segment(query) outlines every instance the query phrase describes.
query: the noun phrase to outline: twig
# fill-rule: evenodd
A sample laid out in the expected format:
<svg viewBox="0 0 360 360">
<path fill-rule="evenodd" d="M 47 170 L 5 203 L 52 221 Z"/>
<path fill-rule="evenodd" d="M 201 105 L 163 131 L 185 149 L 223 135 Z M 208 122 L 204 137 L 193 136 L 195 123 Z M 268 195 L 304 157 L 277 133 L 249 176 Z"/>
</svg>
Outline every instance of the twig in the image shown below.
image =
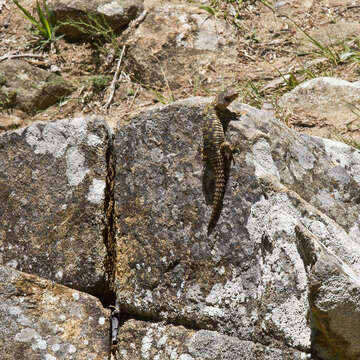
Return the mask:
<svg viewBox="0 0 360 360">
<path fill-rule="evenodd" d="M 126 35 L 139 25 L 145 18 L 147 14 L 147 10 L 144 10 L 137 18 L 130 22 L 129 26 L 128 27 L 122 34 L 122 36 L 124 36 Z"/>
<path fill-rule="evenodd" d="M 175 98 L 173 93 L 170 87 L 165 73 L 161 65 L 159 63 L 161 71 L 163 75 L 165 82 L 166 85 L 170 94 L 171 100 L 174 101 L 175 101 Z"/>
<path fill-rule="evenodd" d="M 119 59 L 117 65 L 116 69 L 112 82 L 110 86 L 110 94 L 108 99 L 104 107 L 107 110 L 109 107 L 114 95 L 115 91 L 116 84 L 118 75 L 120 70 L 120 67 L 123 56 L 125 49 L 125 45 L 124 45 Z M 120 78 L 121 80 L 121 75 Z"/>
<path fill-rule="evenodd" d="M 147 10 L 144 10 L 139 16 L 130 23 L 129 28 L 134 28 L 138 26 L 145 18 L 147 14 Z"/>
<path fill-rule="evenodd" d="M 130 111 L 132 107 L 134 102 L 139 89 L 139 88 L 138 86 L 135 92 L 131 103 L 129 107 L 129 109 Z"/>
<path fill-rule="evenodd" d="M 7 53 L 9 54 L 6 54 L 1 57 L 0 58 L 0 62 L 1 62 L 8 59 L 17 58 L 28 57 L 41 58 L 45 58 L 45 56 L 43 55 L 30 53 L 18 54 L 13 54 Z"/>
</svg>

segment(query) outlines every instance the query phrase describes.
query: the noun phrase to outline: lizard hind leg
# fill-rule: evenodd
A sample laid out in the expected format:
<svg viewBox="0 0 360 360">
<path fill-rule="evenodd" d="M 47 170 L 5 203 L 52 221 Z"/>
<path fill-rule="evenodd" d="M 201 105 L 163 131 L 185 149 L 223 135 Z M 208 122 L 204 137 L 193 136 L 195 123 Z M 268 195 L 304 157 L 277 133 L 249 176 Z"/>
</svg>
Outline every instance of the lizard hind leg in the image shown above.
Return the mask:
<svg viewBox="0 0 360 360">
<path fill-rule="evenodd" d="M 232 162 L 236 163 L 233 155 L 237 151 L 236 147 L 228 142 L 224 141 L 220 146 L 220 149 L 222 154 L 224 158 L 229 164 Z"/>
</svg>

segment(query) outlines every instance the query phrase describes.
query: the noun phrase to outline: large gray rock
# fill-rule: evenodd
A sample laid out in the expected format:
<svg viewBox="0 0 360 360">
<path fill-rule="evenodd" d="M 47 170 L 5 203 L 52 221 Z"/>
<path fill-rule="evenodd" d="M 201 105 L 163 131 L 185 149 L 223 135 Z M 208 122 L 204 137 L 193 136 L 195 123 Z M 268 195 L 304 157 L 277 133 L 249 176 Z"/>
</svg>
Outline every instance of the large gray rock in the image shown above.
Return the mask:
<svg viewBox="0 0 360 360">
<path fill-rule="evenodd" d="M 0 134 L 0 262 L 22 271 L 38 275 L 87 292 L 103 295 L 106 288 L 105 279 L 105 264 L 108 223 L 106 213 L 109 203 L 109 184 L 106 179 L 109 172 L 109 150 L 111 146 L 111 137 L 108 127 L 100 117 L 89 117 L 51 122 L 40 122 L 19 130 Z"/>
<path fill-rule="evenodd" d="M 336 359 L 355 360 L 360 358 L 360 311 L 359 307 L 360 295 L 360 283 L 358 273 L 356 272 L 320 242 L 318 238 L 304 227 L 300 225 L 296 227 L 297 240 L 308 274 L 311 305 L 311 312 L 313 335 L 313 350 L 321 359 L 338 360 Z"/>
<path fill-rule="evenodd" d="M 309 80 L 299 85 L 289 92 L 283 95 L 279 101 L 279 105 L 283 108 L 295 114 L 300 119 L 297 121 L 305 126 L 314 126 L 307 132 L 313 135 L 327 137 L 337 139 L 345 139 L 360 143 L 360 125 L 358 104 L 360 100 L 360 85 L 357 83 L 351 83 L 341 79 L 326 77 L 321 77 Z"/>
<path fill-rule="evenodd" d="M 69 23 L 82 21 L 86 23 L 91 23 L 88 17 L 89 15 L 98 19 L 98 21 L 105 19 L 106 23 L 116 32 L 133 20 L 142 8 L 143 0 L 114 0 L 110 1 L 102 0 L 91 1 L 79 0 L 75 1 L 71 0 L 50 0 L 48 3 L 49 8 L 53 11 L 58 23 L 64 22 Z M 69 24 L 62 24 L 59 30 L 59 33 L 63 33 L 70 39 L 78 39 L 84 35 L 76 27 Z"/>
<path fill-rule="evenodd" d="M 33 275 L 26 274 L 4 266 L 0 266 L 0 359 L 5 360 L 21 359 L 32 360 L 47 359 L 45 360 L 66 359 L 88 360 L 92 359 L 107 360 L 110 349 L 108 334 L 108 325 L 109 311 L 102 308 L 100 301 L 91 296 L 43 279 Z"/>
<path fill-rule="evenodd" d="M 127 52 L 123 62 L 126 73 L 135 78 L 142 83 L 150 85 L 159 89 L 169 85 L 171 89 L 183 88 L 187 93 L 191 93 L 193 89 L 185 90 L 190 84 L 198 83 L 205 84 L 218 84 L 219 78 L 217 73 L 221 73 L 222 80 L 226 83 L 232 81 L 234 74 L 234 68 L 238 67 L 238 54 L 236 44 L 240 41 L 237 37 L 233 27 L 220 18 L 215 21 L 205 10 L 201 10 L 198 5 L 191 4 L 187 2 L 165 2 L 155 1 L 154 10 L 149 12 L 143 22 L 127 35 Z"/>
<path fill-rule="evenodd" d="M 15 108 L 20 109 L 25 112 L 32 115 L 38 111 L 43 110 L 59 101 L 63 97 L 68 95 L 75 89 L 71 84 L 60 76 L 31 65 L 24 60 L 10 59 L 0 63 L 0 107 L 9 108 Z"/>
<path fill-rule="evenodd" d="M 297 243 L 296 227 L 302 225 L 316 237 L 318 241 L 349 267 L 357 279 L 360 272 L 359 218 L 360 208 L 360 151 L 344 144 L 297 134 L 276 120 L 271 112 L 261 111 L 245 105 L 233 104 L 233 109 L 242 116 L 230 124 L 227 137 L 240 150 L 232 167 L 221 216 L 212 236 L 207 236 L 206 229 L 211 209 L 206 203 L 209 194 L 203 194 L 202 131 L 201 111 L 210 99 L 193 98 L 139 114 L 131 119 L 130 124 L 118 126 L 115 142 L 115 151 L 117 159 L 115 185 L 116 240 L 116 268 L 114 286 L 123 311 L 157 320 L 163 320 L 195 329 L 206 329 L 244 340 L 265 344 L 273 348 L 290 347 L 305 353 L 318 348 L 311 344 L 311 332 L 322 327 L 315 326 L 309 316 L 314 298 L 310 297 L 307 262 Z M 357 336 L 347 338 L 350 343 L 358 341 Z"/>
<path fill-rule="evenodd" d="M 168 360 L 174 359 L 181 360 L 236 360 L 243 359 L 266 360 L 280 360 L 287 359 L 298 360 L 306 358 L 306 354 L 294 349 L 275 349 L 262 344 L 239 339 L 235 337 L 225 336 L 213 331 L 203 330 L 196 331 L 187 329 L 182 326 L 177 326 L 133 320 L 128 320 L 121 328 L 118 338 L 119 342 L 116 352 L 116 359 L 140 360 L 145 359 Z"/>
</svg>

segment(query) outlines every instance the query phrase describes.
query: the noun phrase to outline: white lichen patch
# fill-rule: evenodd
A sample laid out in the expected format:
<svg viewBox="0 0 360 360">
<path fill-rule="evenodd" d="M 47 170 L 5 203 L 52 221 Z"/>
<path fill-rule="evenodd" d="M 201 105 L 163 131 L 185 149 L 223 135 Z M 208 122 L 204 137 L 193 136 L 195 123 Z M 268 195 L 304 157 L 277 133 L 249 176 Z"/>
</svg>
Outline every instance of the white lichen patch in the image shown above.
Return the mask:
<svg viewBox="0 0 360 360">
<path fill-rule="evenodd" d="M 308 170 L 312 169 L 314 165 L 315 159 L 314 155 L 310 152 L 308 147 L 299 142 L 295 142 L 292 146 L 294 153 L 296 153 L 299 163 L 304 169 Z"/>
<path fill-rule="evenodd" d="M 178 355 L 177 351 L 175 347 L 167 346 L 165 351 L 168 355 L 170 360 L 176 360 L 178 359 Z"/>
<path fill-rule="evenodd" d="M 289 345 L 296 347 L 310 348 L 311 342 L 310 343 L 311 330 L 306 321 L 308 307 L 307 300 L 305 293 L 299 300 L 293 295 L 285 302 L 273 310 L 271 316 L 271 320 L 278 330 L 282 332 Z"/>
<path fill-rule="evenodd" d="M 192 360 L 194 359 L 191 355 L 187 354 L 182 354 L 179 356 L 179 360 Z"/>
<path fill-rule="evenodd" d="M 68 349 L 67 348 L 68 353 L 72 354 L 76 352 L 77 350 L 75 346 L 71 344 L 69 344 Z"/>
<path fill-rule="evenodd" d="M 16 341 L 25 342 L 30 342 L 34 339 L 36 338 L 40 338 L 40 337 L 36 331 L 34 329 L 30 328 L 25 328 L 15 335 L 15 339 Z"/>
<path fill-rule="evenodd" d="M 6 262 L 6 266 L 16 269 L 18 266 L 18 261 L 15 259 L 11 259 L 13 260 L 8 260 L 10 261 Z M 10 246 L 9 247 L 10 249 Z"/>
<path fill-rule="evenodd" d="M 51 346 L 51 350 L 54 352 L 56 352 L 60 349 L 60 345 L 57 343 L 56 343 Z"/>
<path fill-rule="evenodd" d="M 297 290 L 307 293 L 307 278 L 303 262 L 297 250 L 296 244 L 285 241 L 279 241 L 272 253 L 268 254 L 265 258 L 263 266 L 263 284 L 265 288 L 268 283 L 276 283 L 282 285 L 284 291 L 292 285 L 293 279 L 289 277 L 289 273 L 286 273 L 280 263 L 279 259 L 285 255 L 291 263 L 291 277 L 296 276 L 296 286 Z"/>
<path fill-rule="evenodd" d="M 158 341 L 157 346 L 160 347 L 166 344 L 167 340 L 168 340 L 168 336 L 167 335 L 163 335 Z"/>
<path fill-rule="evenodd" d="M 66 153 L 66 174 L 68 182 L 71 186 L 76 186 L 80 184 L 90 170 L 85 167 L 85 157 L 83 153 L 79 151 L 78 147 L 70 147 Z"/>
<path fill-rule="evenodd" d="M 81 306 L 72 306 L 70 309 L 69 313 L 73 318 L 77 317 L 75 318 L 82 319 L 83 317 L 83 310 Z M 89 318 L 90 320 L 90 317 Z"/>
<path fill-rule="evenodd" d="M 277 193 L 267 199 L 263 198 L 252 206 L 251 213 L 248 220 L 247 227 L 250 237 L 255 243 L 260 241 L 265 230 L 269 239 L 276 238 L 276 242 L 272 242 L 274 247 L 272 250 L 259 255 L 259 261 L 262 271 L 261 281 L 258 287 L 258 299 L 262 300 L 270 288 L 276 289 L 272 302 L 267 305 L 271 312 L 272 316 L 264 320 L 263 328 L 266 329 L 270 321 L 286 339 L 290 346 L 302 346 L 309 349 L 310 343 L 310 330 L 306 323 L 308 306 L 307 299 L 308 294 L 307 285 L 307 277 L 303 262 L 298 252 L 295 242 L 288 240 L 295 238 L 295 227 L 300 221 L 302 217 L 289 199 L 286 193 Z M 294 286 L 301 296 L 284 302 L 286 291 L 290 292 Z"/>
<path fill-rule="evenodd" d="M 72 295 L 73 299 L 75 300 L 79 300 L 79 293 L 77 292 L 73 292 Z"/>
<path fill-rule="evenodd" d="M 45 126 L 41 132 L 40 125 L 36 124 L 32 125 L 27 128 L 25 137 L 26 141 L 33 149 L 36 154 L 43 154 L 48 153 L 52 154 L 56 158 L 61 157 L 65 152 L 68 145 L 68 140 L 64 135 L 61 126 L 59 122 L 53 122 L 55 123 L 50 123 Z"/>
<path fill-rule="evenodd" d="M 255 174 L 258 178 L 264 175 L 269 174 L 274 175 L 277 179 L 281 179 L 277 169 L 275 165 L 272 157 L 269 143 L 264 139 L 262 138 L 253 145 L 252 150 L 252 157 L 250 158 L 248 153 L 247 155 L 246 162 L 249 164 L 253 163 L 255 167 Z"/>
<path fill-rule="evenodd" d="M 31 347 L 32 347 L 33 350 L 39 349 L 40 350 L 45 350 L 47 348 L 47 344 L 46 341 L 41 338 L 37 339 L 36 339 L 34 343 L 33 343 Z"/>
<path fill-rule="evenodd" d="M 331 194 L 327 191 L 325 189 L 321 189 L 317 195 L 316 194 L 316 198 L 321 205 L 322 208 L 331 210 L 330 209 L 336 206 L 336 202 L 334 198 L 334 194 Z"/>
<path fill-rule="evenodd" d="M 203 302 L 204 300 L 204 295 L 201 289 L 201 288 L 200 284 L 196 284 L 189 286 L 189 287 L 185 295 L 187 300 L 189 300 L 196 303 L 197 302 Z"/>
<path fill-rule="evenodd" d="M 47 348 L 47 344 L 46 342 L 34 329 L 30 328 L 25 328 L 15 335 L 15 341 L 23 342 L 26 343 L 30 343 L 33 350 L 37 350 L 37 349 L 41 350 L 45 350 Z"/>
<path fill-rule="evenodd" d="M 200 307 L 200 313 L 205 316 L 210 318 L 215 319 L 220 322 L 226 320 L 226 315 L 227 317 L 228 313 L 225 308 L 223 308 L 219 306 L 211 305 L 212 306 L 206 305 Z M 191 312 L 193 310 L 189 308 L 189 312 Z"/>
<path fill-rule="evenodd" d="M 20 314 L 17 319 L 17 322 L 22 325 L 28 327 L 30 327 L 33 323 L 33 321 L 28 317 L 22 314 Z"/>
<path fill-rule="evenodd" d="M 295 243 L 291 243 L 278 239 L 276 246 L 273 251 L 268 253 L 263 260 L 262 269 L 263 274 L 261 284 L 258 288 L 258 298 L 262 299 L 267 289 L 274 288 L 279 294 L 278 303 L 273 298 L 273 303 L 269 304 L 269 308 L 273 308 L 270 316 L 265 319 L 263 323 L 263 328 L 266 329 L 270 321 L 272 329 L 276 325 L 278 332 L 282 334 L 290 346 L 301 346 L 308 349 L 310 345 L 310 335 L 311 331 L 307 324 L 308 297 L 307 280 L 303 262 L 298 253 Z M 301 295 L 300 298 L 293 296 L 285 303 L 283 301 L 283 294 L 294 286 Z M 288 259 L 286 263 L 282 263 L 279 259 L 284 259 Z M 292 270 L 289 272 L 287 267 Z"/>
<path fill-rule="evenodd" d="M 158 148 L 153 148 L 155 149 L 152 149 L 150 154 L 152 161 L 156 162 L 158 163 L 163 161 L 164 155 L 162 149 Z"/>
<path fill-rule="evenodd" d="M 150 290 L 146 290 L 146 294 L 144 300 L 145 303 L 149 305 L 150 304 L 153 302 L 152 292 Z"/>
<path fill-rule="evenodd" d="M 66 155 L 66 174 L 68 182 L 71 186 L 76 186 L 82 182 L 89 170 L 85 165 L 85 155 L 80 149 L 79 145 L 84 141 L 91 146 L 98 146 L 103 141 L 100 137 L 92 133 L 88 134 L 88 119 L 79 117 L 68 120 L 64 120 L 47 123 L 39 123 L 29 126 L 25 131 L 25 140 L 32 148 L 35 154 L 50 154 L 56 158 Z M 99 198 L 99 193 L 90 196 L 91 199 L 95 201 Z"/>
<path fill-rule="evenodd" d="M 153 330 L 154 329 L 150 328 L 145 335 L 142 340 L 141 352 L 143 359 L 150 359 L 150 349 L 152 348 L 153 338 Z"/>
<path fill-rule="evenodd" d="M 56 357 L 55 357 L 50 354 L 46 354 L 45 356 L 45 360 L 57 360 Z"/>
<path fill-rule="evenodd" d="M 290 235 L 294 235 L 295 233 L 294 228 L 297 223 L 297 219 L 301 218 L 300 214 L 293 206 L 286 193 L 278 193 L 268 199 L 262 198 L 252 206 L 251 211 L 246 227 L 252 240 L 256 242 L 260 242 L 265 229 L 272 236 L 277 232 L 284 231 Z"/>
<path fill-rule="evenodd" d="M 68 121 L 64 121 L 64 127 L 66 135 L 69 136 L 69 144 L 78 144 L 86 138 L 88 130 L 87 129 L 87 119 L 83 117 L 76 117 Z"/>
<path fill-rule="evenodd" d="M 206 303 L 209 305 L 228 306 L 236 303 L 238 305 L 245 301 L 245 295 L 243 286 L 240 277 L 235 279 L 227 281 L 224 285 L 219 283 L 214 285 L 206 298 Z"/>
<path fill-rule="evenodd" d="M 10 306 L 9 308 L 9 312 L 11 315 L 15 315 L 15 316 L 20 314 L 22 311 L 20 307 L 18 306 Z"/>
<path fill-rule="evenodd" d="M 335 166 L 329 169 L 328 171 L 328 175 L 333 179 L 339 183 L 345 185 L 349 183 L 351 178 L 350 179 L 350 175 L 347 172 L 343 167 L 339 165 L 340 166 Z"/>
<path fill-rule="evenodd" d="M 55 278 L 58 280 L 62 280 L 63 276 L 63 270 L 58 270 L 55 274 Z"/>
<path fill-rule="evenodd" d="M 349 235 L 351 239 L 359 244 L 360 244 L 360 225 L 359 227 L 360 221 L 360 214 L 359 217 L 358 223 L 356 223 L 351 227 L 349 231 Z"/>
<path fill-rule="evenodd" d="M 104 317 L 100 317 L 98 321 L 99 325 L 104 325 L 105 323 L 105 318 Z"/>
<path fill-rule="evenodd" d="M 112 2 L 104 4 L 105 5 L 98 6 L 97 11 L 101 14 L 103 14 L 107 16 L 122 15 L 124 15 L 124 9 L 120 4 L 118 1 L 114 0 Z"/>
<path fill-rule="evenodd" d="M 346 168 L 356 182 L 360 184 L 360 151 L 350 146 L 343 143 L 327 139 L 320 139 L 323 143 L 326 151 L 330 156 L 333 161 L 335 161 L 344 168 Z"/>
<path fill-rule="evenodd" d="M 87 138 L 87 144 L 90 146 L 94 146 L 92 147 L 98 146 L 102 142 L 101 138 L 94 134 L 89 134 Z"/>
<path fill-rule="evenodd" d="M 88 193 L 87 198 L 88 201 L 94 204 L 99 204 L 104 200 L 105 194 L 105 188 L 106 184 L 104 180 L 94 178 L 91 185 L 90 185 Z"/>
<path fill-rule="evenodd" d="M 251 294 L 243 288 L 241 277 L 237 277 L 233 274 L 233 279 L 229 280 L 224 284 L 218 283 L 214 285 L 205 300 L 206 305 L 200 305 L 200 314 L 206 317 L 214 319 L 220 323 L 222 327 L 226 328 L 233 317 L 235 317 L 240 320 L 238 326 L 245 327 L 251 326 L 253 319 L 248 316 L 245 304 L 246 301 Z"/>
</svg>

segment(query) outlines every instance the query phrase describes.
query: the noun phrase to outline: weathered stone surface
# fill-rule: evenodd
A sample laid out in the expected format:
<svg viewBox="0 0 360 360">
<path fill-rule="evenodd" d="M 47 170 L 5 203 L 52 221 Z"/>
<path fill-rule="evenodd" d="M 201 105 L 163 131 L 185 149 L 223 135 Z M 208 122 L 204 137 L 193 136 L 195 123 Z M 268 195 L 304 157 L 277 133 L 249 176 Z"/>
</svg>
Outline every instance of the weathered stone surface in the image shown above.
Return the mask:
<svg viewBox="0 0 360 360">
<path fill-rule="evenodd" d="M 360 26 L 359 22 L 348 19 L 340 18 L 339 21 L 331 22 L 327 24 L 323 24 L 309 31 L 309 35 L 325 47 L 333 45 L 343 41 L 350 38 L 357 36 L 360 31 Z M 305 50 L 314 49 L 318 50 L 316 45 L 311 41 L 309 39 L 304 33 L 300 32 L 298 35 L 299 40 L 302 39 L 302 46 L 299 44 L 301 51 Z M 351 1 L 353 0 L 348 1 L 344 0 L 341 4 L 345 10 L 348 6 L 351 10 Z M 335 6 L 330 4 L 329 4 L 329 7 Z M 349 4 L 344 4 L 347 2 Z"/>
<path fill-rule="evenodd" d="M 58 101 L 62 97 L 70 94 L 74 89 L 71 84 L 60 76 L 31 65 L 25 61 L 21 60 L 11 59 L 0 63 L 0 79 L 5 80 L 0 82 L 0 108 L 2 103 L 4 108 L 13 107 L 20 109 L 29 114 L 35 114 L 37 111 L 45 109 Z"/>
<path fill-rule="evenodd" d="M 322 244 L 316 236 L 300 225 L 296 228 L 299 250 L 303 257 L 309 277 L 310 303 L 313 332 L 313 351 L 321 359 L 337 360 L 335 359 L 355 360 L 360 358 L 360 311 L 359 307 L 360 295 L 360 284 L 358 272 L 354 271 L 330 250 Z"/>
<path fill-rule="evenodd" d="M 19 127 L 23 124 L 23 120 L 19 117 L 15 115 L 10 114 L 6 114 L 0 113 L 0 130 L 11 130 L 15 129 Z"/>
<path fill-rule="evenodd" d="M 108 333 L 108 325 L 109 311 L 102 308 L 100 301 L 90 295 L 76 291 L 50 281 L 32 275 L 26 274 L 4 266 L 0 266 L 0 358 L 4 360 L 22 359 L 31 360 L 47 359 L 45 360 L 64 359 L 90 360 L 89 359 L 107 360 L 110 349 Z"/>
<path fill-rule="evenodd" d="M 299 115 L 302 119 L 313 118 L 323 121 L 323 127 L 315 128 L 312 132 L 313 135 L 336 138 L 346 133 L 351 132 L 354 140 L 360 141 L 360 121 L 356 109 L 360 100 L 360 86 L 356 83 L 351 83 L 347 81 L 339 79 L 327 77 L 320 77 L 305 82 L 299 85 L 289 92 L 283 95 L 278 102 L 280 106 L 286 108 Z"/>
<path fill-rule="evenodd" d="M 106 251 L 104 240 L 107 230 L 107 219 L 105 213 L 107 205 L 107 197 L 108 152 L 111 145 L 111 137 L 108 127 L 100 117 L 90 117 L 50 122 L 39 122 L 25 128 L 0 134 L 0 263 L 13 267 L 19 270 L 41 276 L 75 288 L 98 294 L 104 292 L 105 261 Z"/>
<path fill-rule="evenodd" d="M 299 14 L 308 12 L 311 8 L 313 6 L 314 0 L 284 0 L 279 0 L 274 3 L 274 8 L 277 13 L 284 15 L 291 16 L 291 17 L 295 15 L 295 14 Z"/>
<path fill-rule="evenodd" d="M 95 16 L 99 18 L 103 17 L 107 23 L 114 31 L 118 31 L 130 22 L 142 8 L 143 0 L 112 0 L 111 2 L 104 0 L 89 1 L 81 0 L 76 1 L 70 0 L 49 0 L 49 8 L 54 11 L 54 14 L 58 22 L 71 22 L 71 20 L 78 21 L 80 20 L 88 22 L 87 15 Z M 65 34 L 70 39 L 78 39 L 84 35 L 71 25 L 67 24 L 60 27 L 59 32 Z"/>
<path fill-rule="evenodd" d="M 258 110 L 245 105 L 233 104 L 233 109 L 243 116 L 230 124 L 227 137 L 240 150 L 232 167 L 221 217 L 212 236 L 205 235 L 211 208 L 205 204 L 209 194 L 204 194 L 202 185 L 203 169 L 201 150 L 202 142 L 202 125 L 201 110 L 210 100 L 194 98 L 140 114 L 131 119 L 128 125 L 118 127 L 115 142 L 115 149 L 117 160 L 115 186 L 116 240 L 117 259 L 115 281 L 115 289 L 123 310 L 127 312 L 192 328 L 214 330 L 222 334 L 278 348 L 279 344 L 309 353 L 311 346 L 311 324 L 309 320 L 309 294 L 307 274 L 303 258 L 296 245 L 295 225 L 303 225 L 317 237 L 319 241 L 350 267 L 354 273 L 360 274 L 359 218 L 360 208 L 360 152 L 344 144 L 298 134 L 277 121 L 270 112 Z"/>
<path fill-rule="evenodd" d="M 132 320 L 128 320 L 121 328 L 118 338 L 119 342 L 116 352 L 116 359 L 120 360 L 132 360 L 143 359 L 166 360 L 174 359 L 181 360 L 237 360 L 241 359 L 268 360 L 279 360 L 287 359 L 298 360 L 307 358 L 305 354 L 293 349 L 275 349 L 261 344 L 243 340 L 233 337 L 222 335 L 213 331 L 202 330 L 198 331 L 185 329 L 183 326 L 176 326 Z"/>
<path fill-rule="evenodd" d="M 218 81 L 217 73 L 220 68 L 225 79 L 233 78 L 233 67 L 238 65 L 236 45 L 237 39 L 232 27 L 226 21 L 219 19 L 215 21 L 205 10 L 188 3 L 176 3 L 155 1 L 154 10 L 150 11 L 143 22 L 129 34 L 127 41 L 127 55 L 124 59 L 124 64 L 127 73 L 143 83 L 162 88 L 168 82 L 171 89 L 187 86 L 193 82 L 195 77 L 201 79 L 201 84 L 212 84 Z"/>
</svg>

